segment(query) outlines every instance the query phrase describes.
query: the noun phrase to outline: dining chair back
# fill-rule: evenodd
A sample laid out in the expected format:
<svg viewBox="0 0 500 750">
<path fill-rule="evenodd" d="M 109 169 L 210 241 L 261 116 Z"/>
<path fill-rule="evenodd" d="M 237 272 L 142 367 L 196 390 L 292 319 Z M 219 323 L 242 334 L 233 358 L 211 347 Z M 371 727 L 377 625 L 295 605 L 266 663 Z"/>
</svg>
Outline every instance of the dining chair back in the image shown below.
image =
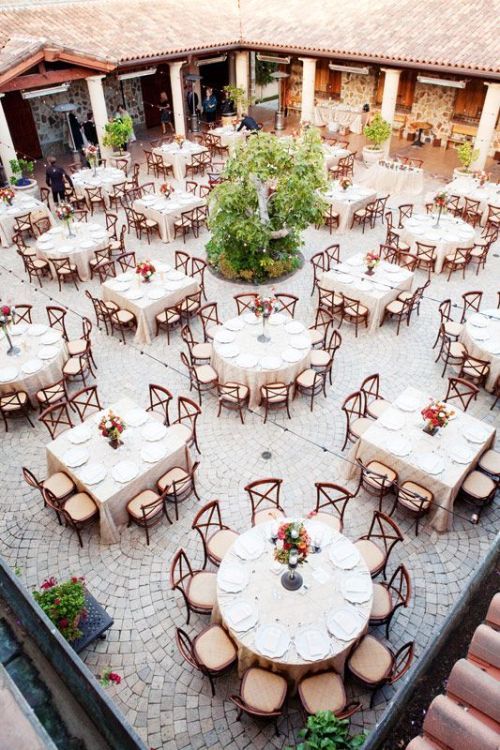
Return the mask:
<svg viewBox="0 0 500 750">
<path fill-rule="evenodd" d="M 450 377 L 448 380 L 448 387 L 447 392 L 443 400 L 447 403 L 458 401 L 461 409 L 466 412 L 472 400 L 476 400 L 479 388 L 467 380 L 454 377 Z"/>
<path fill-rule="evenodd" d="M 164 425 L 169 426 L 170 424 L 169 411 L 169 405 L 173 398 L 172 394 L 166 387 L 155 384 L 149 384 L 149 406 L 145 411 L 159 414 L 161 417 Z"/>
<path fill-rule="evenodd" d="M 41 412 L 38 418 L 47 428 L 52 440 L 53 440 L 61 433 L 73 427 L 74 425 L 71 419 L 67 402 L 60 402 L 48 407 L 48 408 Z"/>
<path fill-rule="evenodd" d="M 82 423 L 90 414 L 103 410 L 99 399 L 97 387 L 98 386 L 94 385 L 83 388 L 69 397 L 67 402 L 69 407 L 74 411 L 76 411 Z"/>
</svg>

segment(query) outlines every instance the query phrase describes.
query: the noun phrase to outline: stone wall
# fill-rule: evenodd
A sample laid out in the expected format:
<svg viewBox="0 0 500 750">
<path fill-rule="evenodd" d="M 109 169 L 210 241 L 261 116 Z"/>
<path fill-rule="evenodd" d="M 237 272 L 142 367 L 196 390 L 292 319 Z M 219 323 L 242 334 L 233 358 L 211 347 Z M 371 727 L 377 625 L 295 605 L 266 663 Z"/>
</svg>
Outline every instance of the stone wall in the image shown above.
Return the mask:
<svg viewBox="0 0 500 750">
<path fill-rule="evenodd" d="M 452 121 L 454 105 L 457 90 L 453 88 L 423 84 L 416 82 L 414 98 L 410 117 L 411 121 L 427 121 L 433 124 L 432 131 L 435 137 L 441 139 L 441 144 L 445 145 L 452 128 Z"/>
<path fill-rule="evenodd" d="M 372 109 L 375 99 L 377 78 L 375 74 L 363 75 L 348 73 L 341 73 L 341 90 L 340 99 L 341 103 L 351 106 L 362 106 L 367 102 Z"/>
</svg>

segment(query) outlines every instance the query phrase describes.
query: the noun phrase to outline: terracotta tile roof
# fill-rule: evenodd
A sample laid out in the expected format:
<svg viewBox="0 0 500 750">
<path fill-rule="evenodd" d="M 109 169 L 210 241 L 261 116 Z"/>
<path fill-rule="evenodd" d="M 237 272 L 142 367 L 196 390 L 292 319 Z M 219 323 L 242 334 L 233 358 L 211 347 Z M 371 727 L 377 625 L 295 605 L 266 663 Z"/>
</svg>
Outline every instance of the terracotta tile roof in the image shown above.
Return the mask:
<svg viewBox="0 0 500 750">
<path fill-rule="evenodd" d="M 161 0 L 149 3 L 139 0 L 26 0 L 16 3 L 11 0 L 0 0 L 0 72 L 29 57 L 38 44 L 46 44 L 116 65 L 122 62 L 241 44 L 256 47 L 322 53 L 333 56 L 438 66 L 488 73 L 499 72 L 499 36 L 500 0 L 417 0 L 357 0 L 348 4 L 337 0 L 254 0 Z"/>
</svg>

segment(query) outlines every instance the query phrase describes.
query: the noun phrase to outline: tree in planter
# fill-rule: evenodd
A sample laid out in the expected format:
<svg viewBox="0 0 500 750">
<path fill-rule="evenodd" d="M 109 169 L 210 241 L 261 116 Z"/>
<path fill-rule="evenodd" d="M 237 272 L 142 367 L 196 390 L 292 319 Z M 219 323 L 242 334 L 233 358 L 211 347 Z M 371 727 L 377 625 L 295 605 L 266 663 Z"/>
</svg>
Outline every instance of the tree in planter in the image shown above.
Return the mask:
<svg viewBox="0 0 500 750">
<path fill-rule="evenodd" d="M 230 85 L 225 85 L 224 90 L 226 93 L 228 101 L 232 102 L 235 109 L 240 112 L 248 108 L 248 106 L 252 103 L 250 98 L 246 96 L 246 94 L 243 88 L 238 87 Z"/>
<path fill-rule="evenodd" d="M 321 141 L 318 131 L 311 128 L 305 130 L 290 147 L 274 135 L 262 133 L 248 137 L 247 144 L 239 148 L 227 162 L 223 175 L 224 181 L 215 187 L 211 194 L 209 226 L 212 232 L 207 248 L 209 264 L 228 279 L 241 279 L 258 282 L 284 275 L 300 267 L 299 250 L 302 243 L 301 233 L 308 225 L 321 222 L 327 205 L 319 193 L 326 188 Z"/>
<path fill-rule="evenodd" d="M 13 159 L 9 162 L 11 170 L 13 174 L 11 178 L 11 184 L 18 186 L 25 186 L 30 184 L 31 175 L 33 174 L 34 170 L 35 162 L 31 160 L 21 158 L 19 159 Z"/>
<path fill-rule="evenodd" d="M 473 148 L 473 143 L 470 141 L 466 141 L 460 145 L 456 148 L 458 159 L 464 171 L 467 173 L 470 171 L 470 167 L 473 162 L 478 158 L 479 154 L 479 150 Z"/>
<path fill-rule="evenodd" d="M 103 140 L 103 144 L 122 154 L 125 147 L 133 132 L 133 125 L 131 117 L 127 115 L 122 117 L 117 117 L 105 124 L 105 134 Z"/>
<path fill-rule="evenodd" d="M 297 745 L 295 750 L 356 750 L 362 746 L 366 738 L 365 734 L 359 734 L 353 737 L 349 737 L 349 721 L 346 719 L 340 720 L 330 711 L 320 711 L 315 714 L 308 717 L 305 727 L 299 732 L 299 736 L 304 740 Z"/>
<path fill-rule="evenodd" d="M 367 147 L 372 150 L 379 150 L 382 144 L 391 136 L 392 128 L 390 123 L 383 119 L 379 113 L 376 113 L 369 124 L 365 125 L 363 132 L 366 138 L 370 141 L 371 145 Z"/>
</svg>

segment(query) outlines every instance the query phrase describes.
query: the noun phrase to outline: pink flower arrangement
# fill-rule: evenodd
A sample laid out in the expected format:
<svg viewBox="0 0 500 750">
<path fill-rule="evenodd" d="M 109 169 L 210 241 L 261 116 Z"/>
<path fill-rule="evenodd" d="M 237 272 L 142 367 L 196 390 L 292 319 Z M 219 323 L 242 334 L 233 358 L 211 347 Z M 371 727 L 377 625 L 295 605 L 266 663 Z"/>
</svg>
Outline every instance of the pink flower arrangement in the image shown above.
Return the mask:
<svg viewBox="0 0 500 750">
<path fill-rule="evenodd" d="M 169 183 L 165 182 L 161 184 L 159 189 L 161 193 L 167 197 L 172 193 L 174 192 L 174 187 Z"/>
<path fill-rule="evenodd" d="M 85 155 L 89 161 L 97 159 L 98 153 L 98 149 L 95 145 L 89 144 L 85 149 L 84 151 Z"/>
<path fill-rule="evenodd" d="M 137 263 L 136 268 L 136 273 L 142 277 L 142 280 L 148 282 L 152 277 L 156 271 L 155 267 L 150 260 L 146 260 L 141 262 Z"/>
<path fill-rule="evenodd" d="M 255 299 L 251 307 L 251 309 L 258 318 L 262 316 L 266 318 L 270 317 L 273 312 L 278 312 L 279 308 L 278 301 L 274 296 L 263 297 L 260 295 L 256 295 Z"/>
<path fill-rule="evenodd" d="M 276 548 L 274 554 L 275 559 L 281 563 L 288 564 L 290 552 L 294 549 L 298 555 L 298 563 L 303 564 L 310 550 L 310 538 L 303 523 L 299 521 L 294 521 L 282 523 L 278 529 L 277 535 Z"/>
<path fill-rule="evenodd" d="M 6 187 L 4 188 L 0 188 L 0 200 L 6 204 L 11 205 L 13 200 L 15 196 L 15 192 L 12 188 Z"/>
<path fill-rule="evenodd" d="M 118 440 L 123 432 L 127 428 L 122 418 L 112 412 L 110 409 L 107 415 L 103 416 L 99 423 L 98 428 L 102 436 L 112 440 Z"/>
<path fill-rule="evenodd" d="M 379 264 L 380 260 L 380 256 L 377 253 L 369 251 L 370 252 L 367 252 L 364 259 L 365 263 L 366 266 L 370 269 L 372 269 Z"/>
<path fill-rule="evenodd" d="M 74 210 L 72 205 L 67 202 L 62 202 L 57 205 L 55 210 L 57 218 L 62 221 L 69 222 L 74 214 Z"/>
<path fill-rule="evenodd" d="M 427 426 L 431 429 L 443 427 L 447 425 L 451 417 L 456 413 L 445 404 L 445 403 L 435 399 L 431 399 L 428 406 L 421 410 L 421 413 L 427 423 Z"/>
</svg>

